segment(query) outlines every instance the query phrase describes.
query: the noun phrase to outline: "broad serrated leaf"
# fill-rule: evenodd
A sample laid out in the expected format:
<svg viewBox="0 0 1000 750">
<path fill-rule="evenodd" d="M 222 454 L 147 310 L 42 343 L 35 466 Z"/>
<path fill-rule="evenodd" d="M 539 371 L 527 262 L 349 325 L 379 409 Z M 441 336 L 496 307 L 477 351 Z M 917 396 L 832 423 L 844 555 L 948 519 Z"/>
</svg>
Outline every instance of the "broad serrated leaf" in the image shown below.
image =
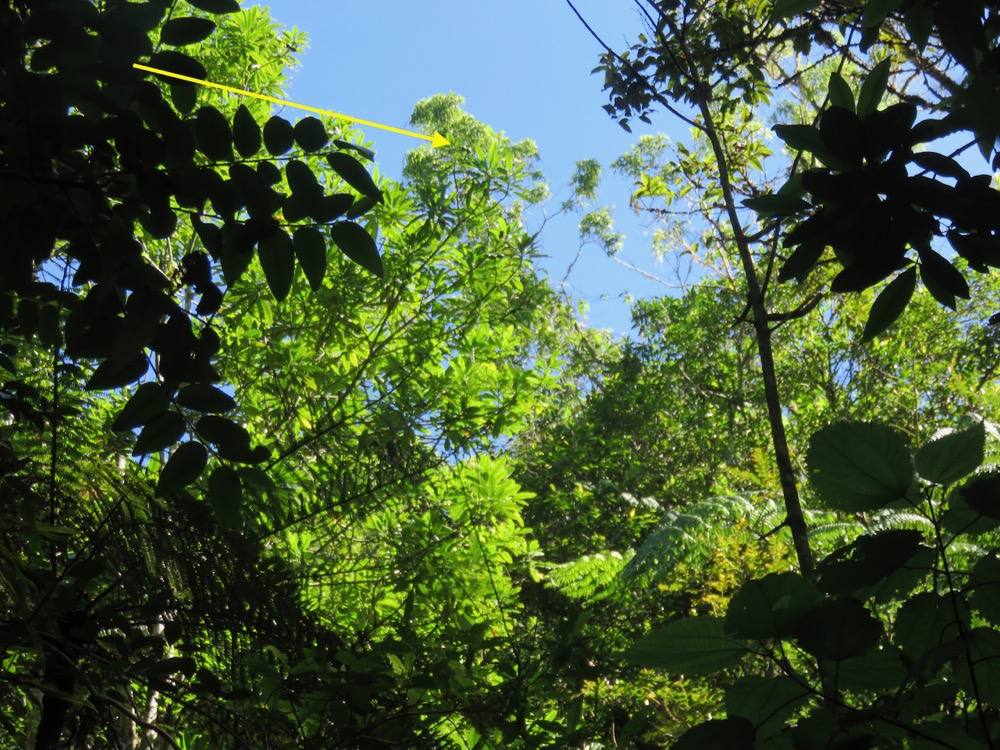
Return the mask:
<svg viewBox="0 0 1000 750">
<path fill-rule="evenodd" d="M 204 383 L 196 383 L 183 387 L 177 395 L 176 400 L 179 405 L 203 413 L 223 413 L 236 407 L 236 402 L 231 396 L 215 386 Z"/>
<path fill-rule="evenodd" d="M 294 129 L 290 122 L 278 116 L 272 116 L 263 127 L 263 138 L 265 147 L 271 156 L 279 156 L 291 150 L 294 144 Z"/>
<path fill-rule="evenodd" d="M 262 143 L 261 131 L 253 116 L 245 105 L 241 104 L 237 109 L 233 119 L 233 138 L 236 149 L 240 156 L 247 158 L 255 156 L 258 152 Z"/>
<path fill-rule="evenodd" d="M 914 456 L 914 465 L 919 475 L 924 479 L 935 484 L 944 485 L 954 483 L 975 471 L 984 461 L 985 438 L 986 434 L 984 424 L 980 422 L 969 429 L 951 433 L 932 439 L 921 447 Z"/>
<path fill-rule="evenodd" d="M 916 284 L 916 269 L 912 267 L 897 275 L 878 295 L 872 305 L 861 340 L 862 343 L 868 342 L 884 331 L 898 319 L 910 301 L 914 292 Z"/>
<path fill-rule="evenodd" d="M 724 631 L 722 618 L 700 616 L 677 621 L 655 630 L 638 641 L 622 655 L 630 662 L 644 667 L 663 670 L 671 674 L 709 674 L 736 665 L 749 651 L 744 643 L 729 636 Z"/>
<path fill-rule="evenodd" d="M 341 251 L 349 258 L 379 278 L 384 277 L 384 268 L 375 241 L 367 231 L 359 225 L 353 222 L 340 222 L 331 226 L 329 230 L 331 237 Z"/>
<path fill-rule="evenodd" d="M 803 616 L 799 622 L 797 637 L 798 646 L 819 659 L 837 661 L 861 656 L 876 646 L 883 633 L 883 625 L 859 602 L 853 599 L 846 598 L 826 601 Z"/>
<path fill-rule="evenodd" d="M 312 290 L 316 291 L 320 289 L 326 272 L 327 262 L 325 241 L 321 232 L 316 228 L 309 226 L 304 226 L 296 229 L 293 239 L 294 252 Z"/>
<path fill-rule="evenodd" d="M 204 445 L 191 440 L 178 446 L 162 469 L 160 473 L 155 493 L 158 498 L 180 490 L 194 482 L 203 472 L 208 460 L 208 452 Z"/>
<path fill-rule="evenodd" d="M 724 719 L 711 719 L 695 726 L 687 731 L 675 742 L 671 745 L 672 750 L 754 750 L 756 734 L 753 724 L 742 716 L 734 716 Z"/>
<path fill-rule="evenodd" d="M 846 80 L 837 72 L 835 71 L 831 73 L 829 80 L 829 99 L 831 105 L 842 107 L 850 112 L 855 112 L 855 101 L 853 92 Z"/>
<path fill-rule="evenodd" d="M 207 38 L 215 31 L 216 25 L 211 19 L 192 17 L 181 17 L 169 20 L 162 26 L 160 38 L 163 43 L 172 46 L 182 46 L 197 43 Z"/>
<path fill-rule="evenodd" d="M 965 504 L 975 512 L 990 519 L 1000 519 L 1000 472 L 991 470 L 980 474 L 970 479 L 959 489 L 958 493 Z"/>
<path fill-rule="evenodd" d="M 206 106 L 199 109 L 195 121 L 195 134 L 199 150 L 212 161 L 227 162 L 232 159 L 232 147 L 233 143 L 232 134 L 228 120 L 221 112 L 213 107 Z"/>
<path fill-rule="evenodd" d="M 876 65 L 869 74 L 864 82 L 858 95 L 856 113 L 863 119 L 876 111 L 887 89 L 891 65 L 891 58 L 886 58 Z"/>
<path fill-rule="evenodd" d="M 958 639 L 963 628 L 968 628 L 971 616 L 963 598 L 944 596 L 931 592 L 923 592 L 910 597 L 900 608 L 893 624 L 892 636 L 894 644 L 903 650 L 904 656 L 912 662 L 918 660 L 930 652 Z M 958 614 L 959 622 L 955 621 Z"/>
<path fill-rule="evenodd" d="M 177 443 L 186 431 L 186 427 L 183 417 L 175 411 L 165 411 L 150 420 L 142 429 L 132 450 L 132 456 L 145 455 L 163 450 Z"/>
<path fill-rule="evenodd" d="M 740 716 L 751 722 L 756 729 L 758 736 L 767 736 L 775 733 L 783 726 L 785 718 L 791 715 L 812 693 L 809 687 L 798 680 L 788 677 L 771 677 L 746 676 L 739 679 L 725 691 L 725 701 L 727 713 L 730 717 Z"/>
<path fill-rule="evenodd" d="M 211 505 L 221 526 L 227 529 L 237 528 L 242 522 L 243 490 L 240 475 L 233 469 L 224 465 L 215 467 L 209 479 L 208 498 Z"/>
<path fill-rule="evenodd" d="M 807 454 L 807 461 L 810 483 L 824 503 L 832 509 L 848 512 L 862 512 L 879 509 L 906 496 L 913 482 L 913 468 L 906 442 L 901 433 L 885 425 L 866 423 L 837 423 L 824 428 L 812 435 Z"/>
<path fill-rule="evenodd" d="M 112 423 L 112 429 L 118 431 L 130 430 L 144 425 L 155 416 L 167 410 L 170 404 L 170 392 L 159 383 L 143 383 L 138 387 Z"/>
<path fill-rule="evenodd" d="M 799 619 L 820 603 L 821 599 L 819 592 L 811 581 L 796 573 L 775 573 L 744 583 L 732 598 L 725 619 L 725 631 L 736 638 L 762 640 L 785 637 L 793 632 Z"/>
<path fill-rule="evenodd" d="M 189 4 L 199 9 L 212 14 L 223 14 L 239 12 L 240 8 L 239 4 L 237 0 L 188 0 Z"/>
<path fill-rule="evenodd" d="M 347 154 L 339 152 L 326 155 L 327 161 L 337 174 L 349 184 L 363 195 L 380 200 L 382 196 L 381 192 L 368 172 L 358 160 Z"/>
<path fill-rule="evenodd" d="M 291 240 L 283 229 L 276 229 L 258 242 L 258 256 L 270 290 L 277 301 L 281 302 L 288 296 L 294 276 L 295 256 Z"/>
<path fill-rule="evenodd" d="M 295 125 L 293 130 L 295 140 L 302 149 L 307 152 L 311 152 L 316 151 L 324 147 L 328 141 L 328 136 L 324 125 L 318 118 L 312 117 L 307 117 L 298 121 Z"/>
</svg>

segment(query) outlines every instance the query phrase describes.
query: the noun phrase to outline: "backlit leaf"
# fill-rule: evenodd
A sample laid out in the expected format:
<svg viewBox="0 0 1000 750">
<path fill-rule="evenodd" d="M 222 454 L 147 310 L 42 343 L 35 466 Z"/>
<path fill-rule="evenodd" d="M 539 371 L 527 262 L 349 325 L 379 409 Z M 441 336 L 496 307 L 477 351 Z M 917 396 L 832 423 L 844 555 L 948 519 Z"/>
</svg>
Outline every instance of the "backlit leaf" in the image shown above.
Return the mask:
<svg viewBox="0 0 1000 750">
<path fill-rule="evenodd" d="M 209 479 L 209 486 L 208 499 L 222 527 L 228 529 L 236 528 L 240 525 L 242 518 L 243 492 L 242 485 L 239 474 L 232 468 L 223 465 L 215 467 Z"/>
<path fill-rule="evenodd" d="M 984 460 L 985 438 L 985 426 L 981 421 L 966 430 L 947 434 L 933 439 L 921 447 L 914 456 L 914 465 L 919 475 L 927 481 L 942 485 L 951 484 L 970 474 L 978 468 Z"/>
<path fill-rule="evenodd" d="M 204 445 L 191 440 L 178 446 L 161 470 L 156 489 L 156 496 L 163 496 L 182 489 L 196 480 L 202 473 L 207 463 L 208 453 Z"/>
<path fill-rule="evenodd" d="M 891 58 L 886 58 L 876 65 L 869 74 L 864 82 L 858 95 L 857 108 L 857 115 L 863 119 L 876 111 L 886 91 L 891 67 Z"/>
</svg>

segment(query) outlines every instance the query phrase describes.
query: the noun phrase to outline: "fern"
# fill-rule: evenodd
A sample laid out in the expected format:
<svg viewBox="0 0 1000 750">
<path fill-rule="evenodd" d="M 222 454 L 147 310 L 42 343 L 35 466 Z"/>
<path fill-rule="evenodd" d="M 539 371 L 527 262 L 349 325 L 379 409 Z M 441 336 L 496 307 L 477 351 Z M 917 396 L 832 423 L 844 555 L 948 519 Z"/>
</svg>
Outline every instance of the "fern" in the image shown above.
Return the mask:
<svg viewBox="0 0 1000 750">
<path fill-rule="evenodd" d="M 586 555 L 576 560 L 555 566 L 548 574 L 549 581 L 567 596 L 575 600 L 595 601 L 613 584 L 634 554 L 630 549 L 624 553 L 616 551 L 608 551 Z"/>
</svg>

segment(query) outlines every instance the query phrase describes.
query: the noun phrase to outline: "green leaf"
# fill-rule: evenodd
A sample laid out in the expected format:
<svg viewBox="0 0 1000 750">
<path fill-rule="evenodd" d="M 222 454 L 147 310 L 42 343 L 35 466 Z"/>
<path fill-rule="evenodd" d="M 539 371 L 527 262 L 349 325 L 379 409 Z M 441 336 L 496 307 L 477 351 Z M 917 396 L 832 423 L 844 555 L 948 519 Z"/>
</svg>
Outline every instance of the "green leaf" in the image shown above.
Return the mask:
<svg viewBox="0 0 1000 750">
<path fill-rule="evenodd" d="M 891 529 L 874 534 L 861 536 L 848 545 L 838 549 L 822 561 L 817 566 L 820 587 L 827 593 L 837 595 L 867 593 L 868 589 L 884 581 L 898 570 L 912 561 L 924 547 L 922 531 L 910 529 Z"/>
<path fill-rule="evenodd" d="M 853 92 L 849 85 L 843 77 L 837 71 L 831 73 L 829 81 L 829 99 L 831 105 L 841 107 L 851 112 L 855 112 L 855 102 Z"/>
<path fill-rule="evenodd" d="M 872 305 L 861 340 L 862 343 L 870 341 L 884 331 L 898 319 L 910 301 L 914 292 L 916 284 L 916 270 L 913 266 L 898 274 L 879 294 Z"/>
<path fill-rule="evenodd" d="M 921 447 L 914 456 L 914 465 L 917 472 L 923 479 L 938 485 L 951 484 L 974 472 L 983 462 L 985 445 L 985 426 L 981 421 L 969 429 L 936 437 Z"/>
<path fill-rule="evenodd" d="M 303 270 L 312 290 L 316 291 L 320 289 L 326 272 L 327 262 L 325 241 L 321 232 L 316 228 L 309 226 L 303 226 L 296 229 L 293 239 L 294 251 L 300 265 Z"/>
<path fill-rule="evenodd" d="M 789 125 L 775 125 L 773 129 L 776 135 L 793 150 L 812 152 L 825 149 L 819 129 L 813 125 L 791 124 Z"/>
<path fill-rule="evenodd" d="M 799 622 L 797 636 L 798 646 L 819 659 L 838 661 L 861 656 L 876 646 L 883 633 L 883 625 L 859 602 L 853 599 L 834 599 L 825 602 L 805 615 Z"/>
<path fill-rule="evenodd" d="M 197 43 L 207 38 L 215 31 L 216 25 L 211 19 L 192 17 L 181 17 L 169 20 L 162 28 L 160 38 L 163 43 L 172 46 L 182 46 Z"/>
<path fill-rule="evenodd" d="M 900 608 L 896 616 L 893 626 L 892 636 L 894 644 L 902 649 L 905 657 L 912 662 L 920 659 L 936 649 L 956 641 L 963 627 L 967 629 L 970 621 L 970 615 L 963 598 L 944 596 L 929 591 L 911 596 Z M 956 607 L 962 627 L 956 621 Z"/>
<path fill-rule="evenodd" d="M 292 243 L 285 231 L 277 229 L 260 240 L 258 244 L 258 253 L 261 266 L 272 294 L 277 301 L 281 302 L 288 296 L 294 276 L 295 258 Z"/>
<path fill-rule="evenodd" d="M 780 283 L 790 280 L 802 281 L 815 266 L 819 260 L 825 248 L 825 244 L 821 241 L 807 241 L 798 246 L 781 267 L 778 278 Z"/>
<path fill-rule="evenodd" d="M 148 359 L 145 353 L 140 353 L 123 365 L 118 363 L 116 358 L 106 359 L 95 371 L 85 385 L 86 390 L 102 390 L 118 388 L 135 382 L 145 375 L 149 367 Z"/>
<path fill-rule="evenodd" d="M 223 457 L 232 460 L 245 460 L 250 457 L 250 436 L 246 429 L 228 418 L 212 415 L 201 417 L 196 426 L 196 431 L 202 439 L 216 445 Z"/>
<path fill-rule="evenodd" d="M 265 147 L 271 156 L 278 156 L 290 151 L 294 144 L 294 128 L 287 120 L 277 116 L 272 116 L 265 124 L 263 130 L 263 138 Z"/>
<path fill-rule="evenodd" d="M 237 152 L 244 158 L 249 158 L 255 156 L 261 147 L 262 139 L 260 128 L 247 107 L 241 104 L 237 109 L 233 119 L 233 138 Z"/>
<path fill-rule="evenodd" d="M 744 200 L 743 205 L 753 210 L 761 216 L 778 217 L 793 215 L 810 208 L 810 204 L 800 198 L 779 193 L 760 196 Z"/>
<path fill-rule="evenodd" d="M 353 222 L 344 221 L 333 225 L 329 228 L 330 236 L 344 254 L 349 258 L 379 278 L 384 277 L 384 270 L 381 258 L 374 240 L 361 226 Z"/>
<path fill-rule="evenodd" d="M 186 408 L 205 413 L 223 413 L 236 407 L 236 402 L 232 397 L 217 387 L 204 383 L 195 383 L 181 389 L 176 398 L 178 404 Z"/>
<path fill-rule="evenodd" d="M 837 423 L 824 428 L 812 435 L 807 455 L 810 482 L 826 505 L 833 509 L 848 512 L 861 512 L 878 509 L 905 497 L 913 483 L 913 468 L 905 440 L 899 432 L 884 425 L 865 423 Z"/>
<path fill-rule="evenodd" d="M 820 603 L 821 597 L 814 584 L 800 575 L 788 572 L 768 574 L 762 578 L 745 582 L 732 598 L 725 619 L 725 631 L 736 638 L 762 640 L 785 637 L 794 632 L 796 624 L 801 617 Z"/>
<path fill-rule="evenodd" d="M 382 199 L 382 194 L 369 173 L 359 161 L 346 153 L 336 152 L 327 155 L 327 161 L 337 174 L 351 186 L 363 195 L 380 200 Z"/>
<path fill-rule="evenodd" d="M 210 477 L 209 484 L 208 499 L 221 526 L 226 529 L 238 528 L 242 521 L 243 491 L 240 475 L 233 469 L 224 465 L 215 467 Z"/>
<path fill-rule="evenodd" d="M 794 712 L 812 694 L 809 688 L 793 678 L 787 677 L 776 677 L 770 678 L 750 676 L 740 678 L 726 690 L 725 697 L 726 712 L 729 717 L 740 716 L 751 722 L 756 729 L 757 736 L 762 737 L 777 733 L 784 724 L 784 720 Z"/>
<path fill-rule="evenodd" d="M 1000 561 L 995 553 L 990 553 L 977 561 L 971 572 L 967 586 L 972 592 L 969 597 L 969 605 L 994 626 L 1000 626 Z"/>
<path fill-rule="evenodd" d="M 863 119 L 876 111 L 887 89 L 891 65 L 891 58 L 886 58 L 876 65 L 868 75 L 859 92 L 857 104 L 857 115 Z"/>
<path fill-rule="evenodd" d="M 208 452 L 204 445 L 198 442 L 192 441 L 181 444 L 177 447 L 161 470 L 155 493 L 158 498 L 180 490 L 194 482 L 202 473 L 207 463 Z"/>
<path fill-rule="evenodd" d="M 695 726 L 687 731 L 675 742 L 671 745 L 672 750 L 754 750 L 756 734 L 753 724 L 741 716 L 736 716 L 723 719 L 712 719 Z"/>
<path fill-rule="evenodd" d="M 132 456 L 138 456 L 160 451 L 178 442 L 185 432 L 186 428 L 182 415 L 174 411 L 165 411 L 150 420 L 142 430 L 139 435 L 132 451 Z"/>
<path fill-rule="evenodd" d="M 906 679 L 907 671 L 898 649 L 887 647 L 857 657 L 853 657 L 838 662 L 836 669 L 828 672 L 836 675 L 836 686 L 839 690 L 884 692 L 899 687 Z"/>
<path fill-rule="evenodd" d="M 728 636 L 724 631 L 722 618 L 700 616 L 677 621 L 655 630 L 638 641 L 622 655 L 625 659 L 640 666 L 663 670 L 671 674 L 710 674 L 735 665 L 749 652 L 744 643 Z"/>
<path fill-rule="evenodd" d="M 130 430 L 144 425 L 155 416 L 167 410 L 170 404 L 170 392 L 159 383 L 149 382 L 139 386 L 112 423 L 112 429 L 118 431 Z"/>
<path fill-rule="evenodd" d="M 375 152 L 370 149 L 342 140 L 337 139 L 333 142 L 336 147 L 343 150 L 352 150 L 369 160 L 375 160 Z"/>
<path fill-rule="evenodd" d="M 952 310 L 956 309 L 956 297 L 968 299 L 970 294 L 968 284 L 962 274 L 945 258 L 932 250 L 924 249 L 919 252 L 921 279 L 929 292 L 940 304 Z"/>
<path fill-rule="evenodd" d="M 240 6 L 237 0 L 188 0 L 189 4 L 199 9 L 212 14 L 223 14 L 239 12 Z"/>
<path fill-rule="evenodd" d="M 1000 474 L 994 470 L 974 477 L 958 490 L 961 497 L 975 512 L 992 519 L 1000 519 Z"/>
<path fill-rule="evenodd" d="M 799 14 L 804 14 L 816 8 L 820 5 L 820 0 L 776 0 L 771 13 L 778 18 L 789 18 Z"/>
<path fill-rule="evenodd" d="M 318 118 L 312 117 L 307 117 L 298 121 L 294 127 L 294 137 L 299 146 L 306 152 L 314 152 L 324 147 L 328 141 L 328 136 L 324 125 Z"/>
<path fill-rule="evenodd" d="M 199 150 L 212 161 L 225 162 L 232 160 L 232 150 L 233 140 L 228 120 L 221 112 L 213 107 L 206 106 L 199 108 L 195 122 L 195 134 Z"/>
</svg>

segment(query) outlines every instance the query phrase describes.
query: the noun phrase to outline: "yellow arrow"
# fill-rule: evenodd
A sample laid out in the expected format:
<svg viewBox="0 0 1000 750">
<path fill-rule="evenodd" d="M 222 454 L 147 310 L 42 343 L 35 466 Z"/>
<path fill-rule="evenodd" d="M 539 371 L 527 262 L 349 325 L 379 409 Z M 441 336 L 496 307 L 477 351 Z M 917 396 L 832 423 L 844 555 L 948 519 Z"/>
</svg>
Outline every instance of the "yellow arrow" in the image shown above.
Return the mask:
<svg viewBox="0 0 1000 750">
<path fill-rule="evenodd" d="M 256 93 L 180 74 L 157 68 L 134 63 L 133 67 L 137 69 L 227 91 L 233 93 L 252 97 L 280 105 L 296 108 L 376 128 L 430 141 L 432 148 L 437 148 L 450 145 L 449 141 L 437 131 L 431 136 L 345 115 L 335 112 L 295 103 Z"/>
</svg>

